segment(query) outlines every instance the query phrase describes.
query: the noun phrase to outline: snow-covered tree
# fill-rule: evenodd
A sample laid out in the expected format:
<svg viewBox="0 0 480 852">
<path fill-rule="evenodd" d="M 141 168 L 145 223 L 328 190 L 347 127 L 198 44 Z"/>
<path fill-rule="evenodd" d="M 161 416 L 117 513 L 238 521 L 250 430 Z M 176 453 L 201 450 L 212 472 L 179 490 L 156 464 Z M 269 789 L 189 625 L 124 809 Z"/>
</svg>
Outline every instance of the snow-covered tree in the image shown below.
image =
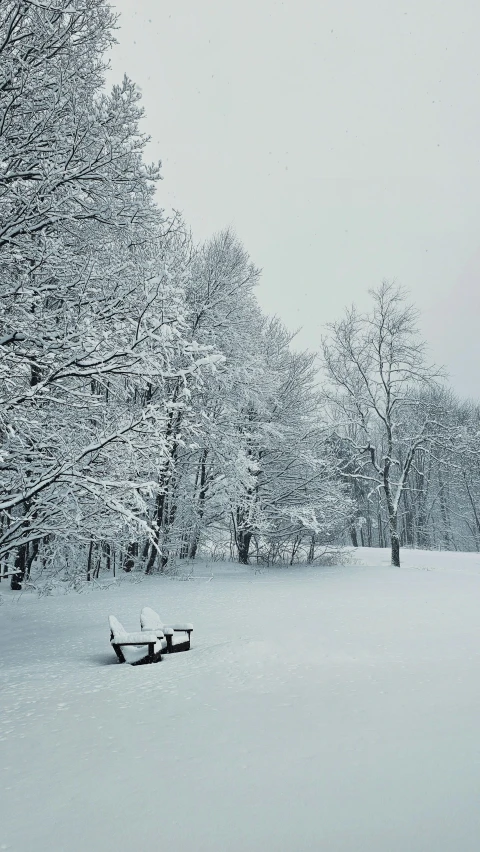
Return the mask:
<svg viewBox="0 0 480 852">
<path fill-rule="evenodd" d="M 142 459 L 154 452 L 158 460 L 169 453 L 165 434 L 167 415 L 160 389 L 173 382 L 179 382 L 179 405 L 183 398 L 186 375 L 199 375 L 199 349 L 188 342 L 182 283 L 175 271 L 175 253 L 166 243 L 175 223 L 167 223 L 153 202 L 153 185 L 159 176 L 158 166 L 146 167 L 142 157 L 146 139 L 139 129 L 139 93 L 127 78 L 108 95 L 103 90 L 104 51 L 112 39 L 113 15 L 104 0 L 29 2 L 1 4 L 0 17 L 0 257 L 3 272 L 0 287 L 1 472 L 2 476 L 0 553 L 16 552 L 16 585 L 21 581 L 29 556 L 48 535 L 70 534 L 77 524 L 80 504 L 99 503 L 131 525 L 139 517 L 137 501 L 159 485 Z"/>
<path fill-rule="evenodd" d="M 427 364 L 424 345 L 416 330 L 416 311 L 406 301 L 405 294 L 395 285 L 385 282 L 372 293 L 373 307 L 370 313 L 362 315 L 353 306 L 341 321 L 331 325 L 329 337 L 323 341 L 323 366 L 326 379 L 324 398 L 329 407 L 336 435 L 342 446 L 343 470 L 346 477 L 367 484 L 371 490 L 377 489 L 385 501 L 393 565 L 400 565 L 400 540 L 398 526 L 399 506 L 416 458 L 429 448 L 437 423 L 435 407 L 425 402 L 426 394 L 433 389 L 440 374 L 438 369 Z"/>
</svg>

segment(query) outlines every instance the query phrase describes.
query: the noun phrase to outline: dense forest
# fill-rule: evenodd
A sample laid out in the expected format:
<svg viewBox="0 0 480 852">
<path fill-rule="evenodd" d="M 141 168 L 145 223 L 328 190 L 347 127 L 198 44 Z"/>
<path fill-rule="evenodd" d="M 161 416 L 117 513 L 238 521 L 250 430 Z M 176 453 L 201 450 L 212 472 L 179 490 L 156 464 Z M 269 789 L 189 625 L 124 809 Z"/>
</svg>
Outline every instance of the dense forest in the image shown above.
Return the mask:
<svg viewBox="0 0 480 852">
<path fill-rule="evenodd" d="M 3 0 L 0 12 L 0 573 L 17 589 L 58 578 L 74 586 L 106 573 L 175 571 L 180 561 L 203 555 L 264 563 L 320 560 L 341 545 L 391 547 L 393 564 L 399 564 L 401 546 L 480 551 L 480 405 L 456 399 L 441 370 L 430 363 L 408 295 L 393 282 L 373 283 L 370 311 L 361 315 L 354 307 L 328 329 L 317 353 L 297 350 L 293 334 L 276 318 L 262 314 L 254 294 L 261 275 L 238 237 L 227 229 L 198 245 L 180 214 L 168 214 L 158 206 L 161 165 L 146 163 L 140 92 L 127 76 L 107 92 L 104 78 L 116 17 L 105 0 Z"/>
</svg>

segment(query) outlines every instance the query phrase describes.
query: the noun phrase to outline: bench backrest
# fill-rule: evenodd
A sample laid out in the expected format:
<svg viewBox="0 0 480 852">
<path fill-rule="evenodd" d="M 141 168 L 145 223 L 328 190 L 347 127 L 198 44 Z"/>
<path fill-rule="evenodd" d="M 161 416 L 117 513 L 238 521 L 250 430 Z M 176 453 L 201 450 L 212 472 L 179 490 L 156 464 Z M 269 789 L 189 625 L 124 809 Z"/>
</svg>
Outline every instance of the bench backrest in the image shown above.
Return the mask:
<svg viewBox="0 0 480 852">
<path fill-rule="evenodd" d="M 149 607 L 145 607 L 141 610 L 140 617 L 141 630 L 163 630 L 164 624 L 157 613 Z"/>
<path fill-rule="evenodd" d="M 127 636 L 127 632 L 119 621 L 115 616 L 111 615 L 109 617 L 109 624 L 114 640 L 122 640 Z"/>
</svg>

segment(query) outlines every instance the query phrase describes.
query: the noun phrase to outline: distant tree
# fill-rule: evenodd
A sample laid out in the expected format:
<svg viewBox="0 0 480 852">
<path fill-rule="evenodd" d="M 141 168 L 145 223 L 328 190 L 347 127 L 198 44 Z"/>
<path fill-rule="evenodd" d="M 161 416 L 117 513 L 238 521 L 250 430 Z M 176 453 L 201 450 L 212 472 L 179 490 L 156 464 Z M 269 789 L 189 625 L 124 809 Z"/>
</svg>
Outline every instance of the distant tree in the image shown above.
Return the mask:
<svg viewBox="0 0 480 852">
<path fill-rule="evenodd" d="M 337 467 L 319 425 L 319 400 L 315 385 L 316 381 L 315 358 L 311 353 L 294 351 L 290 348 L 293 335 L 274 317 L 265 321 L 259 341 L 258 359 L 264 372 L 258 397 L 242 410 L 243 420 L 239 434 L 239 442 L 244 449 L 248 474 L 238 503 L 232 512 L 234 541 L 240 562 L 248 563 L 252 542 L 260 555 L 268 554 L 268 559 L 282 558 L 292 562 L 307 552 L 313 561 L 316 543 L 329 543 L 347 521 L 351 506 L 339 479 Z"/>
<path fill-rule="evenodd" d="M 373 307 L 369 313 L 361 314 L 353 306 L 341 321 L 330 325 L 329 333 L 322 346 L 325 380 L 324 399 L 328 406 L 334 430 L 342 445 L 344 477 L 365 483 L 382 494 L 387 512 L 392 565 L 400 566 L 400 541 L 398 523 L 400 501 L 407 485 L 414 461 L 419 454 L 428 450 L 438 425 L 435 406 L 429 393 L 436 385 L 441 373 L 438 368 L 427 364 L 424 344 L 420 338 L 416 326 L 417 312 L 406 300 L 405 293 L 392 283 L 385 282 L 376 290 L 372 291 Z"/>
</svg>

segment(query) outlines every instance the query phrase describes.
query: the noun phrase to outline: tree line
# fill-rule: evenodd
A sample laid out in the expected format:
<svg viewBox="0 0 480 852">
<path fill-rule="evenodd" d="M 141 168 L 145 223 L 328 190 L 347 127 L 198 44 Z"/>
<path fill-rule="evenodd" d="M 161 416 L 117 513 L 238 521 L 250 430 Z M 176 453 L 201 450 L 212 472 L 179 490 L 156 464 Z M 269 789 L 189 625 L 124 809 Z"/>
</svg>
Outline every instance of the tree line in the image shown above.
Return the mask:
<svg viewBox="0 0 480 852">
<path fill-rule="evenodd" d="M 426 347 L 417 330 L 417 314 L 402 289 L 385 281 L 372 295 L 372 310 L 362 315 L 353 307 L 341 321 L 332 325 L 323 343 L 324 387 L 323 397 L 342 474 L 356 507 L 347 535 L 353 545 L 392 547 L 392 564 L 399 565 L 400 546 L 443 549 L 480 550 L 480 406 L 472 402 L 459 402 L 445 384 L 443 370 L 428 362 Z"/>
<path fill-rule="evenodd" d="M 397 287 L 386 283 L 375 292 L 372 316 L 360 316 L 353 310 L 329 331 L 320 365 L 314 353 L 293 350 L 292 336 L 277 318 L 263 315 L 254 296 L 260 274 L 237 236 L 227 229 L 199 245 L 178 213 L 167 215 L 155 201 L 161 165 L 145 163 L 146 136 L 139 130 L 142 111 L 138 89 L 127 77 L 107 93 L 104 82 L 107 52 L 114 39 L 115 16 L 105 0 L 5 0 L 0 11 L 0 568 L 16 590 L 35 577 L 59 576 L 73 583 L 97 578 L 102 571 L 165 571 L 205 550 L 247 561 L 315 561 L 327 546 L 346 542 L 391 545 L 393 562 L 398 562 L 400 545 L 479 548 L 479 408 L 455 402 L 436 369 L 427 365 L 415 330 L 414 313 Z"/>
</svg>

